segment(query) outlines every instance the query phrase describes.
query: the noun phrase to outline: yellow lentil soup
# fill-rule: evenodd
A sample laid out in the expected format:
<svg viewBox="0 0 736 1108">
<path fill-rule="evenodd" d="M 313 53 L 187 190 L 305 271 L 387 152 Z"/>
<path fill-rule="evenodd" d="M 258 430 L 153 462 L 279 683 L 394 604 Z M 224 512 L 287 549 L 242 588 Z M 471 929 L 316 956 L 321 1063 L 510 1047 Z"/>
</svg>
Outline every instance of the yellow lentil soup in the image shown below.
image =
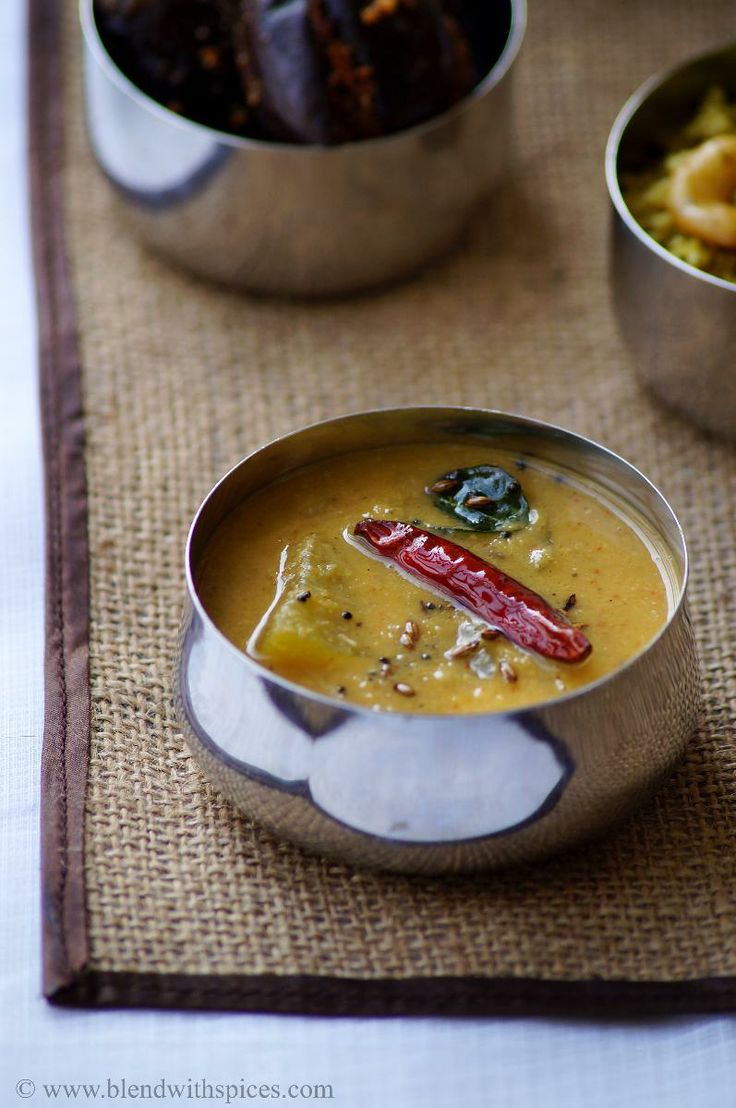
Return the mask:
<svg viewBox="0 0 736 1108">
<path fill-rule="evenodd" d="M 209 541 L 196 572 L 199 594 L 207 612 L 226 637 L 266 668 L 304 687 L 374 709 L 436 713 L 483 712 L 516 708 L 564 695 L 613 671 L 649 643 L 668 617 L 668 592 L 662 558 L 642 524 L 595 485 L 537 459 L 477 444 L 452 442 L 364 449 L 297 469 L 248 497 L 221 523 Z M 444 535 L 544 598 L 561 616 L 582 630 L 593 648 L 584 660 L 571 665 L 517 645 L 491 624 L 417 577 L 408 577 L 385 558 L 373 557 L 354 536 L 355 525 L 364 519 L 414 522 L 438 536 Z M 522 513 L 490 530 L 468 529 L 426 490 L 458 485 L 441 477 L 481 465 L 500 468 L 512 493 L 527 505 Z"/>
</svg>

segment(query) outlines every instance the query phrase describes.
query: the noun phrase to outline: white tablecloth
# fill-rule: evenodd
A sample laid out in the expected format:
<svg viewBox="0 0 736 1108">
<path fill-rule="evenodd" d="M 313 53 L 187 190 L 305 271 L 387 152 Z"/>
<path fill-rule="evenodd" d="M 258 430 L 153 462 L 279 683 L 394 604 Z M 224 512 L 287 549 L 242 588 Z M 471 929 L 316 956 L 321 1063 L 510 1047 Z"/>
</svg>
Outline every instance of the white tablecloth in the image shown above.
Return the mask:
<svg viewBox="0 0 736 1108">
<path fill-rule="evenodd" d="M 334 1104 L 358 1108 L 461 1105 L 465 1108 L 600 1108 L 641 1105 L 674 1108 L 725 1108 L 736 1103 L 736 1016 L 622 1024 L 540 1020 L 325 1019 L 275 1016 L 54 1010 L 40 996 L 38 844 L 39 766 L 42 730 L 43 574 L 42 477 L 35 368 L 35 330 L 25 174 L 24 66 L 25 0 L 2 0 L 0 31 L 0 337 L 0 781 L 3 814 L 0 841 L 0 1108 L 15 1104 L 88 1103 L 97 1098 L 122 1102 L 122 1082 L 151 1085 L 149 1103 L 196 1103 L 186 1092 L 212 1095 L 202 1103 L 225 1103 L 226 1091 L 216 1086 L 232 1083 L 231 1103 L 245 1104 L 254 1085 L 331 1084 Z M 44 1084 L 101 1083 L 97 1093 L 47 1090 Z M 160 1080 L 185 1083 L 181 1094 L 161 1095 Z M 143 1099 L 136 1088 L 125 1099 Z"/>
</svg>

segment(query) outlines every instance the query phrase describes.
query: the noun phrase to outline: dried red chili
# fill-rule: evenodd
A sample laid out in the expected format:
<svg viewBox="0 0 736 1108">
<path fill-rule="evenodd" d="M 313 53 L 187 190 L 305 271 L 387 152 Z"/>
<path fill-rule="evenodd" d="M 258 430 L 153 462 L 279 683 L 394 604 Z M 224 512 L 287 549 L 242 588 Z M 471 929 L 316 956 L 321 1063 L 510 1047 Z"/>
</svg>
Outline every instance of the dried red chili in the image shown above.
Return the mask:
<svg viewBox="0 0 736 1108">
<path fill-rule="evenodd" d="M 404 522 L 367 519 L 355 525 L 354 534 L 366 542 L 374 553 L 394 562 L 408 573 L 474 613 L 519 646 L 560 662 L 572 663 L 584 660 L 593 648 L 586 636 L 541 596 L 463 547 Z"/>
</svg>

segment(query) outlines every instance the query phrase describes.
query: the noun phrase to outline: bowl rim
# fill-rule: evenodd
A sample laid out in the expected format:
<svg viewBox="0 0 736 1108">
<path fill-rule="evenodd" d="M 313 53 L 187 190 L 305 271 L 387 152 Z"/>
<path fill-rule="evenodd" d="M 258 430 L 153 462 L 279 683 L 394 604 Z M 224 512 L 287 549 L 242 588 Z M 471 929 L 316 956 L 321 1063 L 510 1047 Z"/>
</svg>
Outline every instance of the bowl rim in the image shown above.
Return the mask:
<svg viewBox="0 0 736 1108">
<path fill-rule="evenodd" d="M 383 136 L 330 145 L 249 138 L 222 131 L 173 112 L 141 90 L 116 64 L 102 42 L 94 12 L 94 0 L 78 0 L 79 20 L 87 50 L 113 83 L 142 109 L 180 130 L 188 131 L 237 150 L 269 151 L 291 156 L 338 155 L 343 152 L 359 149 L 373 150 L 378 146 L 390 146 L 415 136 L 421 137 L 460 116 L 501 82 L 511 68 L 519 52 L 525 33 L 527 21 L 527 0 L 508 0 L 511 10 L 511 23 L 507 39 L 497 60 L 471 91 L 448 109 L 418 124 Z"/>
<path fill-rule="evenodd" d="M 653 253 L 686 275 L 731 293 L 736 293 L 736 282 L 718 277 L 679 258 L 659 243 L 648 233 L 634 217 L 624 199 L 620 184 L 617 164 L 620 145 L 629 124 L 636 113 L 648 99 L 670 80 L 691 67 L 736 50 L 736 40 L 726 45 L 693 55 L 652 75 L 631 94 L 618 113 L 608 136 L 605 153 L 605 175 L 610 199 L 617 213 L 629 230 Z"/>
<path fill-rule="evenodd" d="M 310 423 L 269 440 L 236 462 L 210 489 L 200 504 L 191 522 L 185 544 L 184 561 L 186 588 L 189 602 L 203 624 L 231 654 L 245 664 L 256 676 L 324 707 L 364 715 L 372 719 L 428 720 L 522 718 L 542 710 L 556 707 L 589 695 L 641 662 L 669 631 L 684 608 L 689 578 L 689 553 L 684 531 L 677 515 L 666 498 L 653 482 L 636 467 L 621 456 L 593 439 L 547 421 L 507 411 L 458 405 L 406 405 L 389 408 L 361 409 Z M 682 577 L 672 607 L 657 633 L 638 651 L 612 670 L 593 681 L 567 693 L 513 709 L 484 712 L 443 712 L 377 711 L 370 707 L 323 694 L 285 678 L 263 666 L 225 636 L 205 609 L 195 585 L 192 564 L 192 547 L 203 516 L 210 502 L 241 468 L 248 465 L 254 458 L 274 446 L 323 427 L 366 417 L 375 418 L 413 413 L 430 415 L 499 417 L 512 423 L 583 444 L 604 456 L 635 477 L 669 515 L 682 551 Z M 177 681 L 181 680 L 181 644 L 176 669 Z"/>
</svg>

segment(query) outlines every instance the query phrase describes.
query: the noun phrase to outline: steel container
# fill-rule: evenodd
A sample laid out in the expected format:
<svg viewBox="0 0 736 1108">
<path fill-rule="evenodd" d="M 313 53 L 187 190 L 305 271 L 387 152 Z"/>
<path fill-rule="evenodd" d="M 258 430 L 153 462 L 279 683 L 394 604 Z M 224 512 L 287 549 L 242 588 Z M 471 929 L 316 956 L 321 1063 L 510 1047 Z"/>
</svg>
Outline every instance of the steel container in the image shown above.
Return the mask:
<svg viewBox="0 0 736 1108">
<path fill-rule="evenodd" d="M 617 320 L 640 377 L 662 401 L 703 428 L 730 437 L 736 436 L 736 375 L 733 368 L 736 343 L 736 284 L 709 274 L 677 258 L 648 235 L 631 214 L 621 193 L 620 174 L 651 165 L 662 140 L 693 117 L 708 89 L 720 85 L 736 100 L 736 44 L 677 66 L 647 81 L 623 107 L 610 133 L 606 154 L 606 177 L 614 210 L 611 249 L 611 279 Z"/>
<path fill-rule="evenodd" d="M 609 826 L 642 799 L 678 759 L 693 728 L 701 700 L 696 649 L 686 607 L 687 551 L 678 521 L 659 491 L 631 465 L 598 444 L 548 424 L 491 411 L 427 407 L 362 413 L 311 426 L 274 441 L 238 463 L 210 492 L 194 518 L 187 542 L 185 564 L 188 600 L 175 679 L 177 706 L 185 737 L 207 776 L 233 803 L 278 834 L 307 848 L 360 864 L 407 872 L 447 872 L 526 861 L 565 848 Z M 655 640 L 618 670 L 580 690 L 523 710 L 480 714 L 434 715 L 370 710 L 302 688 L 265 669 L 226 639 L 209 618 L 198 595 L 198 569 L 204 548 L 220 522 L 249 494 L 298 466 L 361 448 L 400 443 L 471 441 L 486 449 L 495 445 L 562 466 L 598 486 L 652 537 L 670 593 L 670 615 Z"/>
<path fill-rule="evenodd" d="M 131 230 L 155 251 L 200 276 L 261 293 L 318 296 L 353 292 L 405 276 L 450 249 L 459 239 L 477 205 L 509 167 L 511 144 L 511 70 L 525 32 L 526 0 L 506 0 L 511 30 L 500 57 L 474 90 L 450 110 L 422 124 L 382 138 L 329 147 L 250 140 L 211 129 L 180 117 L 146 96 L 115 65 L 102 43 L 94 18 L 93 0 L 81 0 L 81 18 L 85 47 L 85 89 L 87 122 L 92 148 Z"/>
</svg>

